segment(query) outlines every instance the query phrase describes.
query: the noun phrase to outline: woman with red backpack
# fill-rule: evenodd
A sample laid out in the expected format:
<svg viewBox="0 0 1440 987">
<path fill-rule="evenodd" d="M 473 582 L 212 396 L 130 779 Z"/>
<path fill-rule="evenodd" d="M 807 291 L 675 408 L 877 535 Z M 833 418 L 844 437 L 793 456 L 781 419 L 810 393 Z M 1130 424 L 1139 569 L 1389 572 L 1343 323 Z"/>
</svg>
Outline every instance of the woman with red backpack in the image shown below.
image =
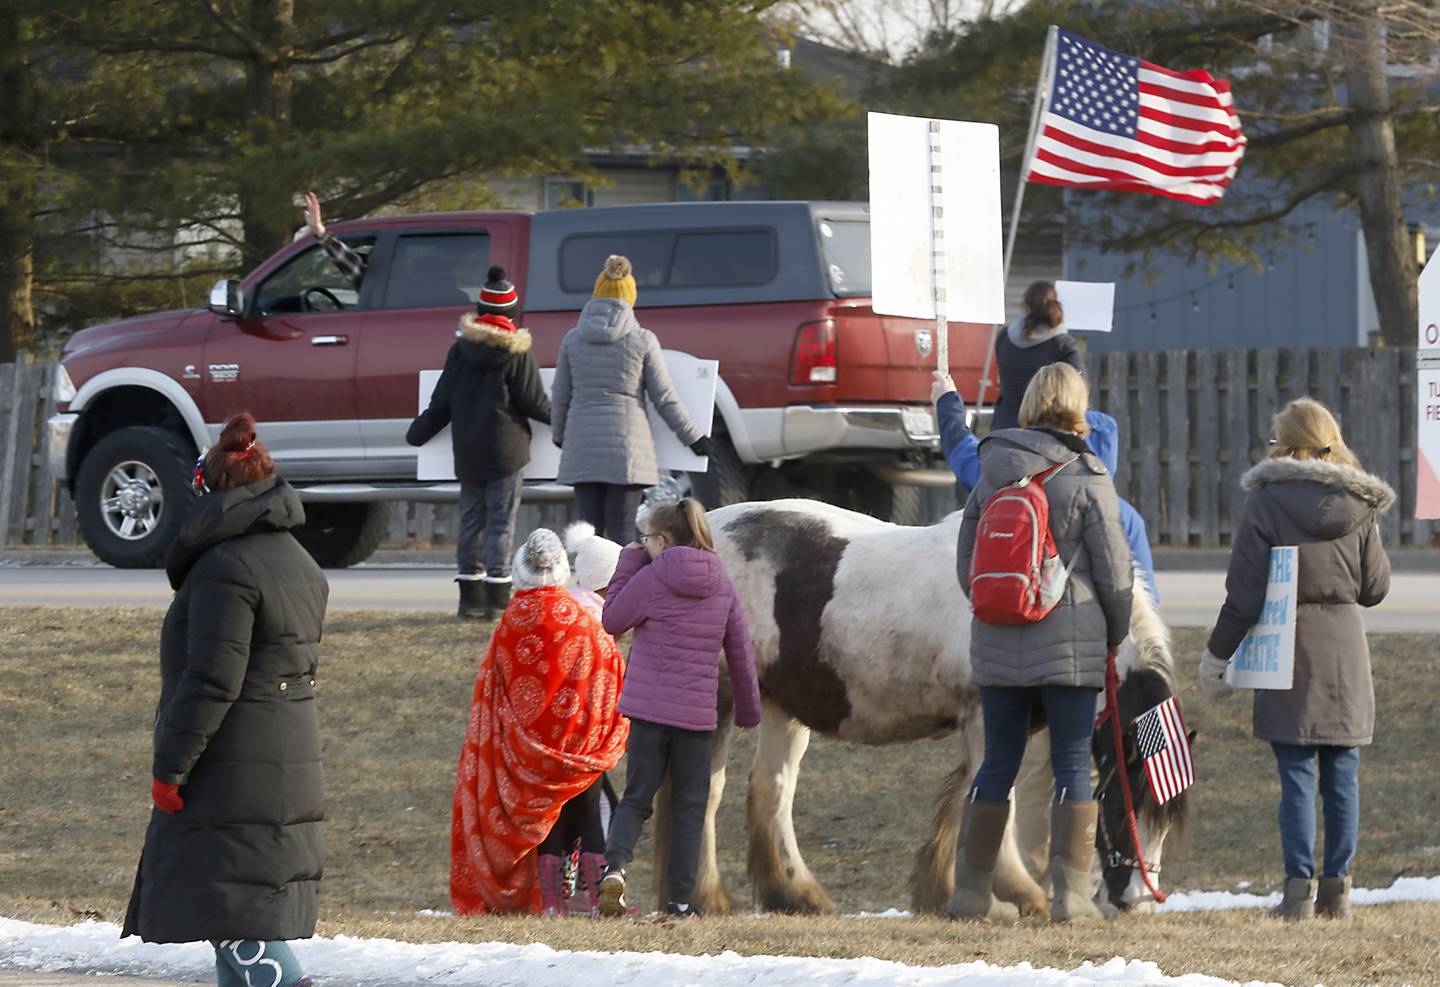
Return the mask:
<svg viewBox="0 0 1440 987">
<path fill-rule="evenodd" d="M 980 691 L 986 750 L 971 791 L 962 828 L 950 915 L 957 918 L 1003 918 L 1009 909 L 992 898 L 993 870 L 1009 816 L 1009 795 L 1024 754 L 1034 710 L 1042 709 L 1050 732 L 1056 796 L 1051 819 L 1052 920 L 1100 919 L 1091 873 L 1098 809 L 1091 790 L 1091 749 L 1097 694 L 1104 686 L 1107 652 L 1128 635 L 1134 570 L 1112 479 L 1103 463 L 1086 446 L 1088 389 L 1079 372 L 1062 362 L 1040 369 L 1031 380 L 1018 411 L 1022 427 L 992 431 L 980 442 L 981 475 L 966 504 L 958 546 L 958 576 L 975 614 L 971 634 L 971 679 Z"/>
</svg>

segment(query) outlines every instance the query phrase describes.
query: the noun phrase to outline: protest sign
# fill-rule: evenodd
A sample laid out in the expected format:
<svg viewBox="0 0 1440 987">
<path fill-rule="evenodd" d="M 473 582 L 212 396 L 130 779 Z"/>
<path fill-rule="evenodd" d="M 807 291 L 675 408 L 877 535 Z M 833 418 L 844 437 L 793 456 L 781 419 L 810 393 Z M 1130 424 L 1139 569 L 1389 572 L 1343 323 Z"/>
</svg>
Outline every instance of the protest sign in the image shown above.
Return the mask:
<svg viewBox="0 0 1440 987">
<path fill-rule="evenodd" d="M 697 426 L 706 435 L 711 434 L 718 378 L 718 361 L 698 359 L 687 354 L 665 350 L 663 354 L 677 396 Z M 647 405 L 659 469 L 707 472 L 709 459 L 696 455 L 682 444 L 652 406 Z M 448 426 L 417 451 L 417 480 L 442 482 L 455 480 L 451 431 Z M 554 446 L 550 426 L 532 421 L 531 459 L 523 474 L 526 480 L 556 479 L 561 451 Z M 442 371 L 428 370 L 420 372 L 418 408 L 424 411 Z M 547 393 L 551 392 L 555 370 L 545 367 L 539 371 Z"/>
<path fill-rule="evenodd" d="M 1431 256 L 1420 277 L 1417 366 L 1417 411 L 1416 498 L 1415 517 L 1420 518 L 1440 518 L 1440 249 Z"/>
<path fill-rule="evenodd" d="M 1234 688 L 1290 690 L 1293 686 L 1295 639 L 1295 612 L 1298 578 L 1298 548 L 1294 546 L 1277 546 L 1270 549 L 1268 578 L 1264 603 L 1259 620 L 1247 633 L 1232 656 L 1225 680 Z"/>
<path fill-rule="evenodd" d="M 877 313 L 904 317 L 992 324 L 1005 322 L 999 167 L 999 134 L 996 125 L 868 113 L 872 303 Z"/>
<path fill-rule="evenodd" d="M 1114 282 L 1085 282 L 1061 280 L 1055 282 L 1057 297 L 1063 309 L 1063 320 L 1066 329 L 1072 331 L 1112 332 L 1115 288 Z"/>
</svg>

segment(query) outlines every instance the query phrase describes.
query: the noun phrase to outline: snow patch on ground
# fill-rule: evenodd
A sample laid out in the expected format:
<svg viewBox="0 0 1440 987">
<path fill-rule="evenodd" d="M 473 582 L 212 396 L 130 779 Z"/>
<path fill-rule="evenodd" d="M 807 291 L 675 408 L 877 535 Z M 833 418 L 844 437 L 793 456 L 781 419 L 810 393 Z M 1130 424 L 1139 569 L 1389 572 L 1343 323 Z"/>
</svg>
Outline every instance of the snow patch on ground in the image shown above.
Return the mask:
<svg viewBox="0 0 1440 987">
<path fill-rule="evenodd" d="M 1139 983 L 1180 987 L 1221 987 L 1231 982 L 1203 975 L 1165 976 L 1154 963 L 1115 958 L 1099 966 L 1088 963 L 1068 972 L 1025 965 L 998 967 L 980 961 L 939 967 L 915 967 L 883 960 L 756 956 L 748 957 L 727 951 L 716 956 L 689 956 L 659 953 L 562 952 L 541 944 L 469 943 L 419 944 L 341 936 L 295 944 L 302 965 L 321 979 L 325 987 L 400 985 L 570 987 L 583 982 L 620 983 L 632 987 L 659 987 L 678 983 L 736 987 L 753 984 L 864 987 L 891 985 L 926 987 L 963 981 L 982 987 L 1080 987 L 1086 985 Z M 134 975 L 172 979 L 213 977 L 214 955 L 208 944 L 147 945 L 134 938 L 120 940 L 117 925 L 93 921 L 67 926 L 44 925 L 0 918 L 0 970 Z M 1173 912 L 1270 907 L 1281 896 L 1229 892 L 1176 892 L 1156 911 Z M 1351 900 L 1358 905 L 1440 901 L 1439 877 L 1403 877 L 1386 889 L 1354 889 Z M 856 916 L 877 919 L 904 919 L 909 913 L 895 908 Z M 416 914 L 449 918 L 445 911 L 425 909 Z"/>
<path fill-rule="evenodd" d="M 937 967 L 915 967 L 889 961 L 740 955 L 730 951 L 710 956 L 639 953 L 567 952 L 536 944 L 424 944 L 340 936 L 295 944 L 302 965 L 327 985 L 485 985 L 489 987 L 573 987 L 578 983 L 620 983 L 632 987 L 666 987 L 680 983 L 730 987 L 758 984 L 777 987 L 881 987 L 885 985 L 928 987 L 962 981 L 975 987 L 1078 987 L 1107 984 L 1146 984 L 1179 987 L 1228 987 L 1232 982 L 1203 975 L 1165 976 L 1154 963 L 1114 958 L 1098 966 L 1088 962 L 1069 972 L 1030 966 L 998 967 L 980 961 Z M 142 975 L 157 978 L 210 977 L 214 969 L 214 952 L 205 944 L 165 945 L 144 944 L 133 938 L 120 941 L 116 925 L 92 921 L 70 926 L 48 926 L 0 918 L 0 969 Z M 1257 980 L 1245 987 L 1262 987 Z"/>
</svg>

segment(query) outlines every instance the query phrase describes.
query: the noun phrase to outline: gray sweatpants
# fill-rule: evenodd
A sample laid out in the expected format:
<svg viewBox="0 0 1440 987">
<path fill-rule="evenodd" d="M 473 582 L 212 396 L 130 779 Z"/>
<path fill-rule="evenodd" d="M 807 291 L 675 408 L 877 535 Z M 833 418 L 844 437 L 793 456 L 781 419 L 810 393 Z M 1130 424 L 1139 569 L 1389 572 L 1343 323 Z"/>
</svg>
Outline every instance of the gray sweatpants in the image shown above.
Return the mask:
<svg viewBox="0 0 1440 987">
<path fill-rule="evenodd" d="M 518 473 L 482 484 L 461 481 L 459 505 L 460 519 L 457 541 L 457 569 L 460 577 L 476 578 L 483 576 L 500 581 L 509 580 L 511 572 L 512 553 L 518 509 L 523 489 L 522 473 Z"/>
<path fill-rule="evenodd" d="M 668 900 L 689 904 L 696 880 L 700 845 L 710 786 L 710 766 L 713 731 L 690 731 L 632 718 L 626 758 L 626 782 L 624 794 L 611 822 L 607 840 L 607 865 L 623 869 L 630 863 L 643 826 L 651 814 L 654 797 L 668 775 L 671 781 L 670 803 L 672 816 L 671 839 L 667 868 Z"/>
</svg>

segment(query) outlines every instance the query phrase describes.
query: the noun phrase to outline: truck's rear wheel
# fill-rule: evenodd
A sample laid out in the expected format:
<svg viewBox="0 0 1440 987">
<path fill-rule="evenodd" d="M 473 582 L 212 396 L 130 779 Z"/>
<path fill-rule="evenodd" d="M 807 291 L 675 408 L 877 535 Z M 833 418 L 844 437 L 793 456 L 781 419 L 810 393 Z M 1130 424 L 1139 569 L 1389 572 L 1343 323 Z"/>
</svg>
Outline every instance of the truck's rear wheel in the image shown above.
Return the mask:
<svg viewBox="0 0 1440 987">
<path fill-rule="evenodd" d="M 386 503 L 307 503 L 305 507 L 306 523 L 294 532 L 296 538 L 322 568 L 345 568 L 365 560 L 373 554 L 388 533 L 390 512 Z"/>
<path fill-rule="evenodd" d="M 689 473 L 691 495 L 700 501 L 706 509 L 713 509 L 750 500 L 746 470 L 733 446 L 725 433 L 718 430 L 712 438 L 712 453 L 709 458 L 708 471 L 704 473 Z"/>
<path fill-rule="evenodd" d="M 163 565 L 168 548 L 178 534 L 195 498 L 190 486 L 194 455 L 182 438 L 163 428 L 135 426 L 120 429 L 101 438 L 84 458 L 77 473 L 75 491 L 78 527 L 88 547 L 103 561 L 118 568 L 153 568 Z"/>
</svg>

